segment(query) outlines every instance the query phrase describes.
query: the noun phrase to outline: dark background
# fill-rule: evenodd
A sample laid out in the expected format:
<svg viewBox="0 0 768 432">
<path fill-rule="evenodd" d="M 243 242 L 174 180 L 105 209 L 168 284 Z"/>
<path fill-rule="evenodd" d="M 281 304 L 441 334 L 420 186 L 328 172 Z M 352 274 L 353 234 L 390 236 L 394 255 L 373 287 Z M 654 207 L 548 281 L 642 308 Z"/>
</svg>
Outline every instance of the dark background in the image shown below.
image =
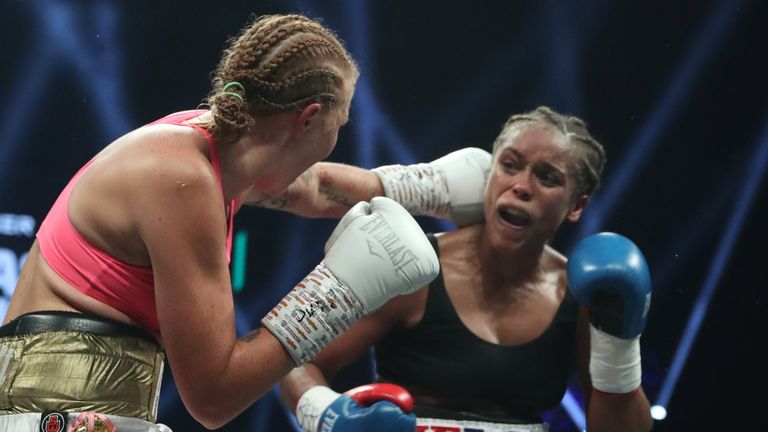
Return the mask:
<svg viewBox="0 0 768 432">
<path fill-rule="evenodd" d="M 348 126 L 344 128 L 331 160 L 371 167 L 387 163 L 427 161 L 467 145 L 489 147 L 508 115 L 543 105 L 584 117 L 609 154 L 603 185 L 579 225 L 565 228 L 554 244 L 566 254 L 577 238 L 595 231 L 616 231 L 633 239 L 644 251 L 653 273 L 654 291 L 648 326 L 642 339 L 644 387 L 652 404 L 666 402 L 667 418 L 656 423 L 657 431 L 720 430 L 765 430 L 766 267 L 763 252 L 767 212 L 765 171 L 768 164 L 768 29 L 768 2 L 723 0 L 647 2 L 586 1 L 227 1 L 209 2 L 0 0 L 0 108 L 0 281 L 4 303 L 12 291 L 15 273 L 32 241 L 29 232 L 19 232 L 10 221 L 41 220 L 65 183 L 92 155 L 119 135 L 168 113 L 196 107 L 208 92 L 209 78 L 227 38 L 236 34 L 253 14 L 297 12 L 320 18 L 340 35 L 358 61 L 362 72 Z M 243 209 L 236 219 L 237 230 L 247 237 L 245 284 L 236 295 L 239 332 L 255 327 L 261 316 L 322 258 L 322 245 L 336 222 L 304 219 L 265 210 Z M 221 431 L 280 431 L 293 429 L 273 391 Z M 176 431 L 204 430 L 185 411 L 166 373 L 158 418 Z M 337 383 L 340 387 L 369 380 L 370 366 L 364 358 Z M 554 432 L 577 430 L 563 409 L 547 413 Z M 427 231 L 449 226 L 427 218 L 419 220 Z"/>
</svg>

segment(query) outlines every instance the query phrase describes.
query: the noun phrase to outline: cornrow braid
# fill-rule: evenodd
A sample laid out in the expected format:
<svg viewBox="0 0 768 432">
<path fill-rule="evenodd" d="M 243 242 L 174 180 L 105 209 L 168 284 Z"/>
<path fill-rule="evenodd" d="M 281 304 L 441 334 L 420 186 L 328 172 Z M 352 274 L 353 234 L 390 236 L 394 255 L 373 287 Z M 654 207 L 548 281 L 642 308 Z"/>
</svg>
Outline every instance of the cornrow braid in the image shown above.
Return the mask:
<svg viewBox="0 0 768 432">
<path fill-rule="evenodd" d="M 330 104 L 335 101 L 335 95 L 328 93 L 324 94 L 319 94 L 285 103 L 279 103 L 273 102 L 259 95 L 256 95 L 264 104 L 275 109 L 277 111 L 286 111 L 299 108 L 304 106 L 308 103 L 325 103 Z"/>
<path fill-rule="evenodd" d="M 324 70 L 309 70 L 292 75 L 280 82 L 271 82 L 257 78 L 252 78 L 251 82 L 253 86 L 260 90 L 259 94 L 268 94 L 278 92 L 282 89 L 287 87 L 291 87 L 297 84 L 301 80 L 321 77 L 326 79 L 335 81 L 337 85 L 342 85 L 343 83 L 340 77 L 337 75 Z"/>
<path fill-rule="evenodd" d="M 270 52 L 276 45 L 285 40 L 287 36 L 297 33 L 309 33 L 321 36 L 325 36 L 325 31 L 322 27 L 315 23 L 307 23 L 295 22 L 289 25 L 285 25 L 290 21 L 301 18 L 296 15 L 289 15 L 280 20 L 275 20 L 272 25 L 265 30 L 266 38 L 256 49 L 255 55 L 257 59 Z"/>
<path fill-rule="evenodd" d="M 529 112 L 510 116 L 503 126 L 501 132 L 494 142 L 493 148 L 494 154 L 513 129 L 525 123 L 540 122 L 551 126 L 568 138 L 570 143 L 579 144 L 584 151 L 577 163 L 576 194 L 581 194 L 591 195 L 599 186 L 606 158 L 604 147 L 589 133 L 585 121 L 575 116 L 563 115 L 545 106 L 541 106 Z"/>
<path fill-rule="evenodd" d="M 306 39 L 295 43 L 272 59 L 270 62 L 262 67 L 258 77 L 263 79 L 267 77 L 274 71 L 286 62 L 287 59 L 303 54 L 304 57 L 316 57 L 325 54 L 331 54 L 338 55 L 338 52 L 333 45 L 321 39 Z"/>
<path fill-rule="evenodd" d="M 211 92 L 204 102 L 210 107 L 213 119 L 202 126 L 212 132 L 217 139 L 232 142 L 253 126 L 256 118 L 291 111 L 300 110 L 312 103 L 321 103 L 329 113 L 340 108 L 340 101 L 344 100 L 350 87 L 359 74 L 356 64 L 337 36 L 318 22 L 301 15 L 269 15 L 259 17 L 243 29 L 238 36 L 229 40 L 213 76 Z M 243 86 L 232 91 L 232 86 L 226 92 L 222 89 L 230 82 L 238 82 Z"/>
</svg>

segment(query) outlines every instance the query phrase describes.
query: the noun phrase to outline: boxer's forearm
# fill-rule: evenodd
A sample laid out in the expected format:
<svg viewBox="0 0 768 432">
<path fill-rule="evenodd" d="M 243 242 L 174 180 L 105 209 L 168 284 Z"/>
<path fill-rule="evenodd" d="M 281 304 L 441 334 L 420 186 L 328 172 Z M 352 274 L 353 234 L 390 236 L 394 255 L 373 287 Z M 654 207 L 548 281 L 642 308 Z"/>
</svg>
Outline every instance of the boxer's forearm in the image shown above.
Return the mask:
<svg viewBox="0 0 768 432">
<path fill-rule="evenodd" d="M 291 411 L 295 412 L 298 401 L 305 392 L 311 388 L 317 386 L 329 386 L 328 380 L 317 366 L 311 363 L 306 363 L 301 367 L 293 369 L 289 374 L 284 377 L 280 384 L 282 400 Z"/>
<path fill-rule="evenodd" d="M 342 217 L 356 202 L 367 201 L 376 196 L 382 196 L 384 192 L 380 181 L 376 175 L 369 170 L 349 165 L 326 162 L 321 162 L 314 165 L 294 181 L 284 192 L 277 196 L 267 196 L 254 191 L 245 198 L 245 204 L 286 211 L 302 216 L 316 218 L 324 217 L 337 218 Z"/>
<path fill-rule="evenodd" d="M 223 426 L 244 411 L 276 384 L 296 365 L 293 360 L 280 343 L 269 331 L 259 328 L 236 340 L 230 353 L 216 373 L 202 373 L 193 369 L 192 364 L 205 360 L 191 358 L 186 362 L 172 361 L 171 366 L 179 393 L 187 409 L 195 419 L 209 429 L 215 429 Z"/>
<path fill-rule="evenodd" d="M 378 177 L 372 172 L 366 169 L 343 164 L 322 162 L 314 165 L 310 170 L 316 178 L 317 190 L 316 208 L 324 210 L 326 214 L 319 215 L 325 217 L 342 217 L 350 207 L 361 201 L 368 201 L 377 196 L 384 196 L 384 190 Z"/>
<path fill-rule="evenodd" d="M 650 431 L 653 425 L 653 421 L 650 415 L 649 403 L 641 387 L 630 395 L 607 395 L 593 390 L 589 403 L 587 419 L 588 430 L 592 432 L 614 431 L 641 432 Z"/>
</svg>

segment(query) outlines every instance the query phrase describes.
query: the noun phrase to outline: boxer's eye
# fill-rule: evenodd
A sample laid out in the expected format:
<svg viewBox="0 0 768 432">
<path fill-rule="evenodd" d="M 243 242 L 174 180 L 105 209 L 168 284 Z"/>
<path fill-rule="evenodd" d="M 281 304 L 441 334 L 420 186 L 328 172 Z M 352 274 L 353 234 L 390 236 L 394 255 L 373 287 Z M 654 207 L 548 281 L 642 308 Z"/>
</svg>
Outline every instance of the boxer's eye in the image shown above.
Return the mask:
<svg viewBox="0 0 768 432">
<path fill-rule="evenodd" d="M 505 159 L 501 161 L 501 164 L 505 171 L 513 173 L 519 170 L 520 163 L 517 161 L 510 159 Z"/>
<path fill-rule="evenodd" d="M 565 178 L 564 174 L 555 168 L 546 164 L 541 166 L 537 166 L 534 170 L 534 174 L 541 184 L 547 187 L 554 187 L 563 186 L 565 183 Z"/>
</svg>

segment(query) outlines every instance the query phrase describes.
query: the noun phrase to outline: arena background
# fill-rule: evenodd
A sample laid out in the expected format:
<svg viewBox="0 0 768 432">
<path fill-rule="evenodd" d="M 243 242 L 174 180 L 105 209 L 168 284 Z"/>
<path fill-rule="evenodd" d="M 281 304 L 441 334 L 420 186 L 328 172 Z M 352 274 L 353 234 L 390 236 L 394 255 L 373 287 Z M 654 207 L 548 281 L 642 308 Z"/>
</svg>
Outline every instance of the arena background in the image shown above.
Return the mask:
<svg viewBox="0 0 768 432">
<path fill-rule="evenodd" d="M 123 133 L 173 111 L 194 108 L 208 92 L 209 78 L 227 38 L 234 35 L 255 14 L 298 12 L 321 18 L 346 41 L 362 72 L 350 117 L 330 160 L 372 167 L 387 163 L 427 161 L 464 146 L 489 146 L 509 114 L 545 105 L 584 117 L 606 147 L 609 159 L 603 185 L 579 225 L 564 230 L 554 243 L 566 254 L 578 237 L 597 231 L 616 231 L 634 239 L 648 257 L 655 287 L 648 326 L 642 340 L 644 386 L 651 403 L 663 408 L 656 431 L 765 430 L 766 306 L 766 167 L 768 163 L 768 18 L 768 2 L 729 0 L 622 2 L 603 0 L 563 1 L 393 1 L 192 1 L 0 0 L 0 62 L 0 281 L 2 314 L 37 226 L 70 176 L 99 149 Z M 236 217 L 237 237 L 232 270 L 240 334 L 253 327 L 268 309 L 322 258 L 322 245 L 336 222 L 308 219 L 247 207 Z M 294 427 L 273 391 L 221 431 L 291 431 Z M 159 420 L 182 432 L 205 430 L 187 414 L 167 373 L 161 399 Z M 561 408 L 546 414 L 553 431 L 572 431 L 584 426 L 577 393 L 569 393 Z M 339 378 L 339 388 L 370 380 L 372 366 L 366 357 Z M 447 229 L 447 224 L 426 218 L 419 220 L 425 230 Z"/>
</svg>

